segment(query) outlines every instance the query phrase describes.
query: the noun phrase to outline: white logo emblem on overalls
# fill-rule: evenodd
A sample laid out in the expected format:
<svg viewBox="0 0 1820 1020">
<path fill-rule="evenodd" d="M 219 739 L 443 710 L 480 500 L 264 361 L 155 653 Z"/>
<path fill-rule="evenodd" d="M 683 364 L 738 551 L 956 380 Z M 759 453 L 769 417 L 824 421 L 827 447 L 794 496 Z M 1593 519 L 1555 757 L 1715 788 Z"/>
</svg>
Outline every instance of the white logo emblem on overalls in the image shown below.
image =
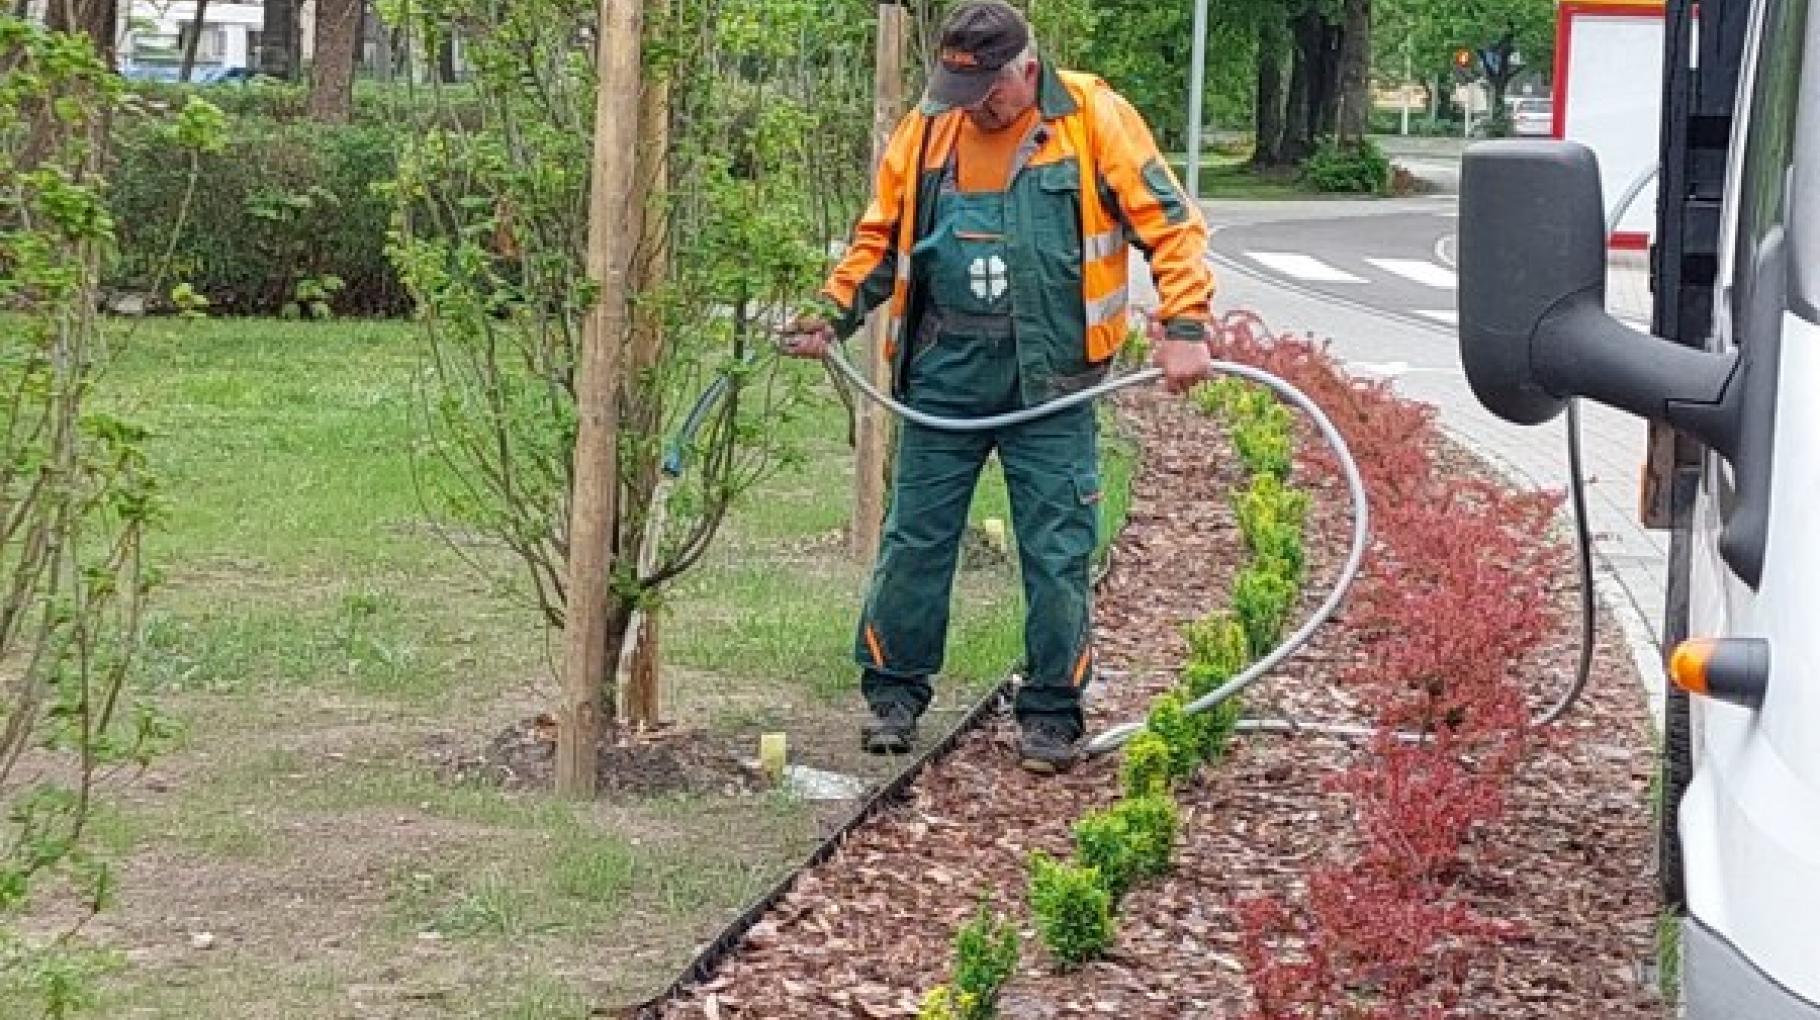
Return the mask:
<svg viewBox="0 0 1820 1020">
<path fill-rule="evenodd" d="M 998 254 L 988 257 L 978 257 L 973 260 L 969 272 L 971 287 L 976 296 L 983 301 L 996 300 L 1004 293 L 1008 286 L 1005 264 Z"/>
</svg>

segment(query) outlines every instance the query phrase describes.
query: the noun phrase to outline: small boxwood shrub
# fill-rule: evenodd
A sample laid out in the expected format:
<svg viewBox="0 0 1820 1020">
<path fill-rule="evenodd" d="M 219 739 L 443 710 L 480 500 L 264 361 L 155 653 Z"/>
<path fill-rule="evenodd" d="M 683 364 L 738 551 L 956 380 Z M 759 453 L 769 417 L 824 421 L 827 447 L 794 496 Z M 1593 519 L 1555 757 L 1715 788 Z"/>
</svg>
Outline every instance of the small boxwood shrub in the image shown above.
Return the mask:
<svg viewBox="0 0 1820 1020">
<path fill-rule="evenodd" d="M 1126 796 L 1141 797 L 1164 793 L 1168 790 L 1172 757 L 1170 746 L 1164 738 L 1153 732 L 1147 730 L 1140 733 L 1127 743 L 1121 770 L 1121 779 Z"/>
<path fill-rule="evenodd" d="M 1202 760 L 1202 742 L 1196 721 L 1186 714 L 1181 693 L 1172 690 L 1157 697 L 1152 703 L 1147 720 L 1147 729 L 1165 742 L 1169 750 L 1168 775 L 1172 781 L 1179 781 L 1192 776 Z"/>
<path fill-rule="evenodd" d="M 1284 625 L 1299 593 L 1296 583 L 1279 572 L 1278 565 L 1270 562 L 1255 562 L 1239 573 L 1235 581 L 1233 603 L 1246 634 L 1253 657 L 1262 657 L 1277 644 Z"/>
<path fill-rule="evenodd" d="M 987 1020 L 995 1014 L 1000 989 L 1018 968 L 1019 952 L 1017 932 L 1010 923 L 991 914 L 983 902 L 974 919 L 960 928 L 955 939 L 955 985 L 959 1020 Z"/>
<path fill-rule="evenodd" d="M 1179 825 L 1179 812 L 1175 801 L 1166 796 L 1123 799 L 1113 810 L 1113 815 L 1124 832 L 1129 855 L 1139 876 L 1159 877 L 1170 869 L 1174 853 L 1175 838 Z"/>
<path fill-rule="evenodd" d="M 1063 969 L 1070 969 L 1102 955 L 1110 947 L 1115 933 L 1111 898 L 1097 869 L 1058 861 L 1039 851 L 1031 856 L 1030 901 L 1039 934 L 1044 944 Z"/>
</svg>

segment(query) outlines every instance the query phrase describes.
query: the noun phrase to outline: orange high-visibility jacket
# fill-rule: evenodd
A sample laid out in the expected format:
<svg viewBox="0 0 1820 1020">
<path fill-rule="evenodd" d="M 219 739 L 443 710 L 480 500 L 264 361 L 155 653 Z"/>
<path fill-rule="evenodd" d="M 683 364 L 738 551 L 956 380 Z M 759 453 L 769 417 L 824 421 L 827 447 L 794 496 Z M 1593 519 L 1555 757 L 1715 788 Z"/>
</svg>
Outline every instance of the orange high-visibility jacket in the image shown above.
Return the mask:
<svg viewBox="0 0 1820 1020">
<path fill-rule="evenodd" d="M 1160 296 L 1159 319 L 1207 323 L 1215 283 L 1205 260 L 1207 229 L 1199 210 L 1189 201 L 1159 153 L 1148 126 L 1131 104 L 1096 76 L 1052 70 L 1045 63 L 1037 100 L 1050 131 L 1026 164 L 1026 172 L 1069 161 L 1078 165 L 1080 289 L 1086 328 L 1081 340 L 1087 362 L 1099 363 L 1113 355 L 1128 336 L 1129 244 L 1135 243 L 1148 259 Z M 898 123 L 877 172 L 872 200 L 857 225 L 849 248 L 821 291 L 840 308 L 835 329 L 845 338 L 874 307 L 890 298 L 886 351 L 894 357 L 922 303 L 914 292 L 910 252 L 929 227 L 929 202 L 955 144 L 964 112 L 926 102 Z"/>
</svg>

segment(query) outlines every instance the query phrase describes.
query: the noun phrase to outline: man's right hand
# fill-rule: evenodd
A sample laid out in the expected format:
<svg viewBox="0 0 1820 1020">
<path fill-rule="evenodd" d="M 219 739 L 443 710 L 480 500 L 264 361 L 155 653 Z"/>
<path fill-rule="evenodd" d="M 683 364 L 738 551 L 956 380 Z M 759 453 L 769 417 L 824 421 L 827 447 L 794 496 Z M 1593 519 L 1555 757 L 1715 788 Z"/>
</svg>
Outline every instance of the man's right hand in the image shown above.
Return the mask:
<svg viewBox="0 0 1820 1020">
<path fill-rule="evenodd" d="M 782 349 L 785 354 L 806 359 L 820 359 L 825 357 L 837 341 L 833 326 L 821 315 L 810 313 L 798 316 L 782 330 L 784 337 Z"/>
</svg>

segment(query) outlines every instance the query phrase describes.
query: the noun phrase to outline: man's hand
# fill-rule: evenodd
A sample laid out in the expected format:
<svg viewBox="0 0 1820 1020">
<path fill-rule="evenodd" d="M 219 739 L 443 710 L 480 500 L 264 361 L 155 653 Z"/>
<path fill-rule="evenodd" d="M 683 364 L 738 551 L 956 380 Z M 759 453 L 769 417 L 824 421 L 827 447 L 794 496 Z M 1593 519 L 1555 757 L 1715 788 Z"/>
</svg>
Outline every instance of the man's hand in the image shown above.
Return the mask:
<svg viewBox="0 0 1820 1020">
<path fill-rule="evenodd" d="M 1192 320 L 1176 319 L 1164 326 L 1153 323 L 1150 332 L 1153 343 L 1153 362 L 1164 371 L 1164 382 L 1170 392 L 1183 395 L 1211 374 L 1211 358 L 1206 341 L 1206 330 L 1204 324 Z"/>
<path fill-rule="evenodd" d="M 834 328 L 823 315 L 812 313 L 799 315 L 781 330 L 784 335 L 782 350 L 787 355 L 809 359 L 820 359 L 825 357 L 837 341 Z"/>
</svg>

